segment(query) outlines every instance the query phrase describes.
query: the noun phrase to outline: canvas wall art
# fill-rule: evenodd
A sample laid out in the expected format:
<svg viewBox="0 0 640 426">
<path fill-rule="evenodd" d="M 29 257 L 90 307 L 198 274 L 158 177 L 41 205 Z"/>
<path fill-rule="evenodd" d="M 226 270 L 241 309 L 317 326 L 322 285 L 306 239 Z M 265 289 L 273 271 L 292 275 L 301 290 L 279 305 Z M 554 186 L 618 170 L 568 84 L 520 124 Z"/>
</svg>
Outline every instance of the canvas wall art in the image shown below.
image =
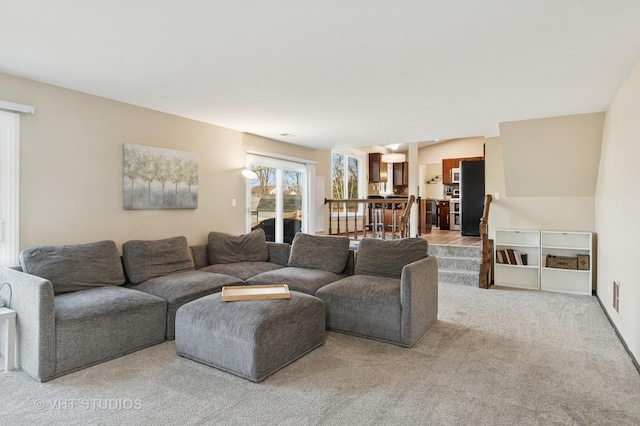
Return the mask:
<svg viewBox="0 0 640 426">
<path fill-rule="evenodd" d="M 197 154 L 187 152 L 135 144 L 124 143 L 123 208 L 127 210 L 152 209 L 196 209 L 198 202 L 198 159 Z"/>
</svg>

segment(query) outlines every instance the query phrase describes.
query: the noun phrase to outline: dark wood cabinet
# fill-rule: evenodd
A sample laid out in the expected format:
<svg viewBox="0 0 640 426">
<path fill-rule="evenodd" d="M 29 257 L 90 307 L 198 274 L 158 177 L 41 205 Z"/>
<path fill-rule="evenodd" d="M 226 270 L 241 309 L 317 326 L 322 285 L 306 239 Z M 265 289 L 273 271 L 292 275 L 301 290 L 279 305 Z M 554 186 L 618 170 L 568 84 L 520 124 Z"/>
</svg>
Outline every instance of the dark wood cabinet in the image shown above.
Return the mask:
<svg viewBox="0 0 640 426">
<path fill-rule="evenodd" d="M 419 199 L 418 203 L 418 235 L 426 234 L 431 233 L 432 225 L 432 199 Z"/>
<path fill-rule="evenodd" d="M 458 167 L 459 167 L 459 159 L 443 159 L 442 161 L 443 173 L 442 178 L 443 176 L 443 184 L 452 184 L 452 169 Z"/>
<path fill-rule="evenodd" d="M 383 166 L 386 170 L 386 164 L 382 162 L 382 153 L 370 153 L 368 158 L 369 162 L 368 166 L 369 172 L 369 182 L 380 182 L 383 180 L 386 180 L 386 172 L 383 172 Z M 381 178 L 385 175 L 384 179 Z"/>
<path fill-rule="evenodd" d="M 453 184 L 453 180 L 452 169 L 460 167 L 460 162 L 463 161 L 470 160 L 468 161 L 483 160 L 485 157 L 466 157 L 464 158 L 456 158 L 442 159 L 443 176 L 442 174 L 443 180 L 443 184 Z"/>
<path fill-rule="evenodd" d="M 370 153 L 368 157 L 368 166 L 369 174 L 368 181 L 372 183 L 383 182 L 387 181 L 387 163 L 382 162 L 382 153 Z M 393 163 L 393 186 L 404 186 L 408 185 L 408 175 L 409 165 L 407 161 L 402 163 Z"/>
<path fill-rule="evenodd" d="M 402 163 L 393 163 L 393 186 L 408 186 L 408 171 L 409 165 L 407 161 Z"/>
<path fill-rule="evenodd" d="M 387 231 L 392 230 L 393 226 L 398 224 L 398 221 L 403 211 L 402 209 L 397 209 L 387 208 L 384 213 L 384 224 Z"/>
<path fill-rule="evenodd" d="M 449 200 L 438 200 L 438 206 L 439 224 L 440 230 L 450 230 L 449 215 Z"/>
</svg>

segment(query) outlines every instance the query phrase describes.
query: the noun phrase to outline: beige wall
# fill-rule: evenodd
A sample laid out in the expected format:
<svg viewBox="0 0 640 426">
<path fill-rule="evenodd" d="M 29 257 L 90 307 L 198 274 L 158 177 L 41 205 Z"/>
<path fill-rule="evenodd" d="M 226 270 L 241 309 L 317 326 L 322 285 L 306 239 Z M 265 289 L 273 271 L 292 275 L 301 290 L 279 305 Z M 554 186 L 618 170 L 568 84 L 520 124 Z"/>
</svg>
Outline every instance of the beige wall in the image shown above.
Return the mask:
<svg viewBox="0 0 640 426">
<path fill-rule="evenodd" d="M 504 159 L 505 191 L 509 196 L 538 197 L 574 197 L 578 196 L 591 197 L 595 195 L 595 190 L 605 116 L 604 112 L 500 123 L 500 134 Z"/>
<path fill-rule="evenodd" d="M 640 227 L 636 218 L 640 207 L 640 168 L 637 163 L 640 156 L 640 64 L 639 61 L 618 93 L 607 113 L 596 193 L 596 229 L 598 233 L 598 295 L 636 360 L 640 360 L 640 277 L 638 266 L 638 258 L 640 235 Z M 620 296 L 619 313 L 612 309 L 612 283 L 615 279 L 620 283 Z"/>
<path fill-rule="evenodd" d="M 485 190 L 487 194 L 500 194 L 500 200 L 495 199 L 491 205 L 489 217 L 489 227 L 490 237 L 494 238 L 496 229 L 531 229 L 577 231 L 594 232 L 595 214 L 594 197 L 567 196 L 563 197 L 510 197 L 505 190 L 505 181 L 503 151 L 501 138 L 487 138 L 486 143 L 485 170 Z"/>
<path fill-rule="evenodd" d="M 185 234 L 191 244 L 204 243 L 210 230 L 240 233 L 245 231 L 246 194 L 245 181 L 240 172 L 245 165 L 245 151 L 250 148 L 318 161 L 318 175 L 326 172 L 326 157 L 323 153 L 223 128 L 0 73 L 3 100 L 36 106 L 36 114 L 21 116 L 21 248 L 44 244 L 63 244 L 87 242 L 103 239 L 112 239 L 119 245 L 130 239 L 155 239 Z M 196 210 L 123 210 L 122 191 L 123 146 L 125 142 L 193 152 L 199 155 L 199 202 Z M 237 207 L 230 206 L 233 198 L 237 199 Z"/>
<path fill-rule="evenodd" d="M 441 181 L 427 184 L 426 182 L 432 179 L 437 176 L 442 175 L 442 162 L 438 163 L 432 164 L 425 164 L 420 166 L 423 170 L 423 182 L 420 183 L 422 191 L 421 190 L 420 196 L 424 198 L 434 198 L 439 199 L 443 197 L 443 185 Z"/>
<path fill-rule="evenodd" d="M 494 199 L 491 209 L 489 222 L 491 236 L 495 235 L 495 229 L 532 229 L 594 232 L 595 228 L 595 189 L 605 113 L 595 113 L 504 123 L 500 123 L 501 138 L 489 138 L 486 142 L 486 193 L 500 196 L 500 200 Z"/>
<path fill-rule="evenodd" d="M 418 162 L 420 165 L 427 164 L 442 163 L 442 159 L 447 158 L 476 157 L 480 157 L 484 155 L 483 145 L 485 141 L 485 137 L 472 137 L 466 138 L 455 139 L 424 147 L 418 150 Z"/>
</svg>

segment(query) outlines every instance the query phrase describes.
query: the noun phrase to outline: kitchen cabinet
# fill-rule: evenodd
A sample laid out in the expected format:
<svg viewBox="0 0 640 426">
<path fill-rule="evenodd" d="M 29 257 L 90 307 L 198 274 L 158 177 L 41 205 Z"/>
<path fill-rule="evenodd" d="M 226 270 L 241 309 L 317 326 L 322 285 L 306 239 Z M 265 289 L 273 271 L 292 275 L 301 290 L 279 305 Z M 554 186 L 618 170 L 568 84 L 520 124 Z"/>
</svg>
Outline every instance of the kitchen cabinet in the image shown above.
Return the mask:
<svg viewBox="0 0 640 426">
<path fill-rule="evenodd" d="M 389 235 L 398 229 L 399 222 L 407 203 L 407 197 L 392 197 L 400 201 L 393 203 L 389 202 L 382 197 L 371 198 L 374 196 L 368 196 L 373 202 L 367 205 L 367 211 L 368 223 L 371 224 L 371 229 L 373 230 L 381 236 L 382 234 Z"/>
<path fill-rule="evenodd" d="M 407 186 L 408 184 L 409 165 L 408 162 L 404 162 L 400 163 L 393 163 L 393 186 Z"/>
<path fill-rule="evenodd" d="M 403 211 L 402 209 L 390 209 L 385 209 L 384 216 L 384 222 L 385 228 L 387 232 L 393 230 L 394 226 L 397 226 L 398 223 Z"/>
<path fill-rule="evenodd" d="M 424 199 L 419 198 L 418 201 L 418 235 L 426 234 L 431 233 L 432 225 L 432 201 L 434 200 L 428 198 Z"/>
<path fill-rule="evenodd" d="M 386 163 L 382 162 L 382 153 L 369 153 L 369 162 L 368 166 L 369 172 L 369 182 L 378 183 L 376 182 L 386 181 Z"/>
<path fill-rule="evenodd" d="M 443 175 L 442 173 L 443 180 L 443 184 L 452 184 L 452 169 L 459 167 L 459 159 L 442 159 Z"/>
<path fill-rule="evenodd" d="M 447 184 L 450 185 L 454 183 L 452 173 L 452 169 L 460 167 L 460 162 L 468 160 L 471 161 L 483 160 L 485 157 L 465 157 L 463 158 L 455 158 L 443 159 L 442 161 L 443 175 L 442 173 L 443 180 L 443 184 Z"/>
<path fill-rule="evenodd" d="M 450 217 L 449 212 L 449 200 L 438 200 L 438 210 L 439 224 L 440 230 L 450 230 L 450 225 L 449 221 Z"/>
</svg>

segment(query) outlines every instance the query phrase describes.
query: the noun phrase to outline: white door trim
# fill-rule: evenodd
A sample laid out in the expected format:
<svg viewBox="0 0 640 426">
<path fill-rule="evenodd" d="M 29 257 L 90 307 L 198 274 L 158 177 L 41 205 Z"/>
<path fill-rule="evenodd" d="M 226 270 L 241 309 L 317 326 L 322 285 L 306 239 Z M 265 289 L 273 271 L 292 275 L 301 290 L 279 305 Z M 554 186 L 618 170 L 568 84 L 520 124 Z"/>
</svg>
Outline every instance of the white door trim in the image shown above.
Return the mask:
<svg viewBox="0 0 640 426">
<path fill-rule="evenodd" d="M 19 194 L 20 184 L 19 180 L 20 174 L 20 118 L 19 114 L 4 111 L 0 111 L 0 266 L 13 266 L 18 264 L 19 249 L 20 245 L 19 233 L 20 225 L 19 221 L 20 217 L 19 213 L 20 199 Z"/>
</svg>

